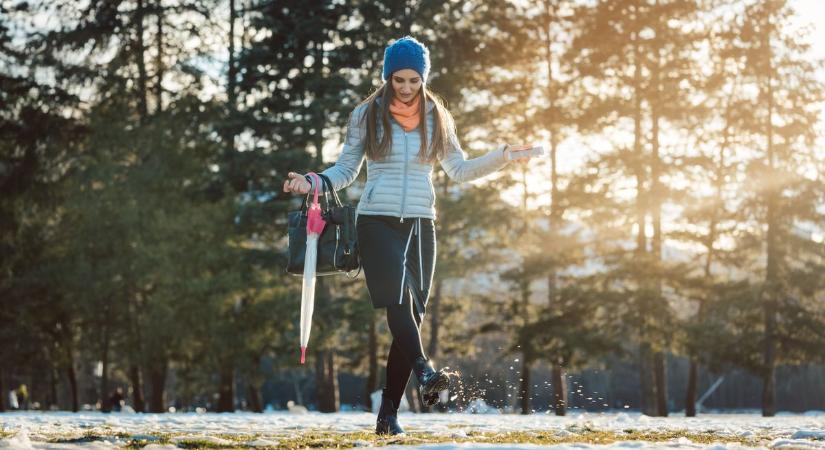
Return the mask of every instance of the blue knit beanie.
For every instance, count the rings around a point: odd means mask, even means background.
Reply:
[[[383,77],[384,81],[388,80],[392,74],[396,71],[404,69],[412,69],[418,72],[421,76],[424,83],[426,83],[430,68],[429,51],[424,45],[411,36],[406,36],[397,40],[386,48],[384,54]]]

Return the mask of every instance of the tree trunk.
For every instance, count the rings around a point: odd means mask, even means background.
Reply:
[[[654,353],[654,358],[656,387],[657,415],[661,417],[668,417],[667,396],[666,373],[666,354],[662,351]]]
[[[135,13],[136,29],[136,54],[138,70],[138,78],[137,82],[140,118],[143,122],[148,116],[147,97],[147,75],[145,63],[145,48],[143,35],[144,33],[144,26],[143,21],[145,13],[145,9],[144,0],[137,0],[137,8]]]
[[[557,145],[559,140],[558,131],[558,112],[555,105],[555,83],[556,77],[553,72],[553,50],[554,39],[552,33],[552,25],[558,21],[557,4],[550,2],[544,2],[544,9],[543,38],[543,45],[546,64],[547,82],[546,90],[548,115],[545,120],[545,126],[550,132],[550,163],[551,199],[550,218],[551,224],[558,223],[561,213],[559,202],[557,160]]]
[[[142,385],[140,368],[136,365],[132,365],[130,368],[130,380],[132,385],[133,397],[133,407],[136,412],[145,412],[145,404]]]
[[[430,337],[427,349],[427,356],[430,358],[435,358],[438,352],[440,324],[440,305],[442,289],[442,279],[436,274],[432,294],[428,304],[428,312],[430,316]]]
[[[522,354],[522,362],[520,382],[521,415],[527,415],[532,413],[530,393],[531,371],[531,364],[523,351]]]
[[[156,0],[157,18],[156,24],[157,28],[156,49],[157,53],[156,58],[156,81],[155,83],[156,111],[159,112],[163,111],[163,103],[162,99],[163,91],[162,81],[164,76],[164,64],[163,60],[164,44],[164,33],[163,28],[164,12],[161,3],[162,0]]]
[[[725,124],[722,143],[719,153],[719,160],[715,170],[714,183],[717,199],[723,199],[725,182],[726,151],[730,140],[733,105],[733,100],[737,89],[731,89],[725,109]],[[698,390],[698,382],[699,362],[697,356],[693,356],[690,360],[688,383],[686,395],[686,417],[693,417],[697,416],[696,398]],[[720,207],[716,207],[711,216],[706,244],[708,252],[705,262],[704,273],[706,279],[712,282],[712,267],[715,257],[715,242],[717,238],[717,229],[720,218]],[[703,323],[705,312],[705,305],[710,299],[701,299],[698,306],[697,321]]]
[[[132,283],[128,283],[123,293],[127,306],[129,319],[127,323],[127,328],[129,335],[130,351],[128,356],[130,363],[129,376],[132,387],[133,405],[134,410],[141,413],[146,412],[146,399],[144,390],[145,378],[145,373],[140,364],[147,359],[144,356],[143,349],[142,326],[143,308],[142,303],[145,302],[145,296],[149,293],[145,293]],[[143,233],[140,217],[138,217],[138,234]]]
[[[775,401],[775,367],[776,363],[775,358],[775,342],[774,337],[776,326],[776,314],[770,300],[765,307],[765,341],[763,359],[764,366],[763,371],[762,414],[765,418],[774,416],[776,412]]]
[[[6,392],[4,380],[4,370],[0,369],[0,412],[5,412],[6,408],[5,404]]]
[[[337,377],[337,369],[334,352],[330,350],[325,353],[327,358],[326,377],[327,385],[329,386],[328,395],[328,399],[330,412],[335,412],[339,411],[340,407],[339,389]]]
[[[656,48],[655,53],[656,61],[653,68],[655,98],[650,100],[652,125],[651,136],[651,144],[652,150],[650,166],[651,172],[651,194],[649,199],[651,204],[653,225],[652,249],[655,265],[659,266],[662,262],[662,204],[664,200],[664,194],[661,182],[661,164],[659,139],[660,125],[660,115],[658,104],[661,98],[660,65],[660,49]],[[662,340],[660,348],[654,355],[654,364],[656,387],[656,396],[657,416],[664,417],[668,416],[667,403],[666,360],[664,350],[668,348],[666,331],[664,336],[657,336],[657,339]],[[655,285],[656,301],[662,304],[666,303],[662,293],[663,279],[658,275],[654,279]],[[659,324],[660,329],[667,329],[667,324]],[[666,310],[666,305],[660,307],[655,308]],[[661,317],[657,320],[667,320],[667,317]]]
[[[553,402],[553,406],[556,416],[565,416],[568,403],[566,375],[562,366],[558,363],[553,363],[552,368]]]
[[[229,0],[229,25],[228,48],[228,56],[227,89],[226,87],[228,117],[232,117],[236,113],[237,105],[237,63],[235,45],[235,34],[237,13],[236,0]],[[225,127],[224,137],[224,162],[227,166],[227,173],[232,174],[235,172],[235,164],[236,132],[237,128],[234,126]],[[238,185],[233,187],[237,190],[244,190],[248,187]]]
[[[59,373],[56,367],[50,367],[49,371],[50,373],[49,402],[48,400],[47,410],[51,410],[53,406],[58,407],[59,403],[58,394],[58,385]]]
[[[339,409],[339,398],[337,378],[337,370],[334,355],[331,350],[324,350],[316,353],[316,393],[319,412],[337,412]]]
[[[289,371],[290,376],[290,380],[292,381],[293,390],[295,395],[295,401],[297,405],[306,405],[304,401],[302,390],[300,384],[300,376],[296,375],[294,371]]]
[[[648,344],[642,342],[639,349],[641,394],[641,409],[643,414],[650,416],[657,416],[655,371],[653,369],[654,365],[652,352]]]
[[[420,401],[419,389],[412,383],[408,383],[405,389],[405,394],[411,411],[416,413],[429,412],[429,407],[425,407]]]
[[[149,380],[151,387],[151,397],[149,401],[149,406],[150,412],[157,413],[161,413],[166,412],[165,399],[165,385],[167,373],[167,361],[162,361],[156,365],[150,366]]]
[[[698,377],[698,361],[693,357],[690,361],[689,374],[688,381],[685,404],[686,404],[686,417],[695,417],[697,413],[696,408],[696,401]]]
[[[643,254],[647,252],[646,220],[645,197],[645,171],[641,161],[643,160],[642,139],[642,107],[641,66],[638,45],[634,45],[633,51],[634,59],[634,76],[633,80],[634,88],[634,141],[633,146],[636,159],[634,163],[634,174],[636,182],[636,220],[638,228],[636,247],[636,253]],[[635,43],[637,37],[635,32],[632,39]]]
[[[261,396],[259,388],[252,383],[248,383],[247,396],[247,400],[250,410],[257,413],[262,413],[263,409]]]
[[[108,359],[110,342],[109,341],[109,328],[108,324],[104,324],[103,340],[102,365],[102,372],[100,389],[101,403],[101,408],[102,412],[110,412],[111,408],[109,392],[109,384],[108,369],[109,363]]]
[[[217,412],[234,412],[234,368],[232,364],[224,360],[219,370],[219,396],[217,408]]]
[[[437,356],[440,342],[439,337],[441,320],[440,313],[440,304],[442,300],[443,285],[443,281],[440,276],[436,273],[433,279],[432,293],[429,300],[427,309],[430,317],[430,336],[427,349],[427,354],[429,358],[434,358]],[[443,176],[441,184],[442,195],[446,197],[449,193],[449,187],[450,185],[449,178]],[[442,219],[440,222],[435,225],[438,229],[439,234],[443,230],[449,230],[449,223]]]
[[[638,31],[640,27],[638,21],[638,7],[634,7],[634,14],[637,19],[634,31],[631,35],[634,70],[633,81],[634,111],[633,115],[634,125],[634,140],[633,147],[636,158],[633,169],[636,182],[636,215],[637,231],[635,252],[637,257],[642,258],[647,254],[646,217],[646,194],[645,189],[646,171],[642,163],[643,159],[642,140],[643,136],[642,125],[642,112],[641,59],[638,41]],[[655,415],[655,383],[649,337],[647,327],[648,313],[646,305],[637,304],[640,323],[639,325],[640,359],[639,363],[642,412],[647,415]],[[643,288],[641,280],[639,289]]]
[[[327,112],[323,106],[323,102],[315,102],[314,106],[316,115],[315,128],[314,144],[316,148],[315,161],[315,166],[320,168],[323,164],[323,146],[325,142],[323,131],[326,126]],[[324,78],[324,57],[323,42],[316,42],[314,50],[314,68],[315,72],[319,78]],[[320,91],[325,85],[322,83],[316,86],[316,93],[317,98],[324,98],[325,93]]]
[[[365,387],[365,396],[368,411],[372,411],[372,399],[371,394],[377,389],[378,385],[377,338],[376,321],[374,311],[371,311],[369,316],[370,320],[368,341],[368,374]]]
[[[325,371],[325,365],[324,350],[319,350],[315,352],[315,381],[316,387],[315,391],[316,397],[316,404],[319,411],[324,412],[330,412],[325,409],[328,387],[326,384]]]
[[[765,287],[763,293],[764,328],[763,371],[762,416],[771,417],[776,414],[775,397],[776,337],[777,313],[777,304],[781,290],[780,285],[779,265],[781,258],[778,235],[779,231],[779,197],[778,186],[768,190],[766,194],[766,220],[767,224],[766,247],[767,254]],[[773,126],[772,122],[774,103],[772,85],[772,69],[770,46],[771,25],[770,15],[766,19],[768,23],[764,33],[765,39],[764,47],[767,53],[767,79],[763,88],[767,91],[768,112],[765,125],[767,137],[766,153],[770,176],[774,176],[775,172],[773,141]]]
[[[73,364],[73,360],[70,360],[67,369],[66,368],[69,381],[71,396],[71,408],[72,412],[78,412],[79,410],[78,389],[77,384],[76,373]]]
[[[561,221],[562,211],[560,204],[558,178],[557,156],[559,136],[555,92],[555,83],[556,77],[553,72],[553,54],[552,50],[554,41],[552,33],[552,26],[557,20],[557,5],[552,2],[544,2],[545,10],[545,19],[543,28],[545,35],[544,47],[548,80],[547,85],[547,95],[549,115],[546,120],[546,126],[550,131],[550,172],[551,190],[550,227],[554,230]],[[551,374],[551,382],[553,387],[552,406],[556,416],[565,416],[568,402],[566,377],[561,362],[557,360],[552,363]],[[548,267],[547,277],[548,293],[548,307],[553,308],[557,306],[558,292],[557,267]]]
[[[235,24],[237,16],[236,0],[229,0],[229,26],[228,51],[227,94],[228,103],[231,111],[235,110],[237,98],[236,87],[237,72],[235,50]],[[231,148],[234,150],[234,146]]]

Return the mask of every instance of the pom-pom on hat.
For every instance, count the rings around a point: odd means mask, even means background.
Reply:
[[[421,75],[423,83],[426,83],[430,67],[429,50],[421,43],[411,36],[406,36],[397,40],[386,48],[384,53],[383,76],[384,81],[388,80],[392,74],[396,71],[404,69],[411,69],[416,71]]]

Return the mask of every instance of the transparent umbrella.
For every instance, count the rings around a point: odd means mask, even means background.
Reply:
[[[301,352],[300,363],[304,365],[306,352],[310,335],[311,323],[314,307],[316,277],[317,249],[318,239],[326,224],[322,217],[319,201],[319,192],[320,180],[316,173],[308,173],[315,181],[315,188],[313,200],[307,211],[307,237],[303,279],[300,326],[300,344]]]

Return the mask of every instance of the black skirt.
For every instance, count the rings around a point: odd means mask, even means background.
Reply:
[[[424,316],[434,273],[436,252],[436,240],[434,223],[430,218],[405,218],[403,223],[398,217],[359,214],[357,220],[357,229],[360,258],[371,300],[374,308],[384,308],[391,304],[406,304],[412,300],[420,319]]]

